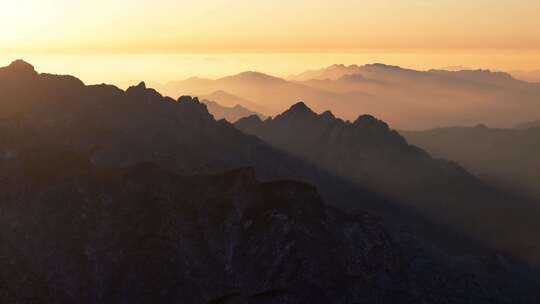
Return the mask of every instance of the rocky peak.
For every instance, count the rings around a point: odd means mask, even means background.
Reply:
[[[304,102],[300,101],[290,107],[287,111],[284,112],[279,116],[284,117],[296,116],[310,114],[315,114]]]
[[[140,82],[139,84],[134,86],[130,86],[126,91],[128,94],[133,95],[138,95],[143,93],[147,90],[145,82]]]
[[[388,124],[383,121],[378,119],[371,115],[365,114],[366,115],[361,115],[354,121],[353,125],[360,128],[378,129],[383,130],[389,130],[389,128]]]
[[[179,97],[178,100],[179,103],[192,103],[199,104],[201,103],[197,97],[195,97],[184,95]]]
[[[181,96],[178,98],[178,102],[181,103],[186,103],[194,101],[192,100],[194,99],[190,96],[187,96],[183,95],[185,96]]]
[[[336,119],[336,118],[332,112],[330,111],[326,111],[319,115],[323,121],[328,122],[330,122]]]
[[[186,96],[186,95],[178,98],[177,103],[185,110],[191,115],[195,115],[200,118],[204,120],[212,120],[212,117],[209,112],[206,104],[199,101],[198,97]]]
[[[241,119],[240,121],[251,122],[258,123],[262,122],[261,118],[257,115],[251,115],[247,117]]]
[[[150,88],[147,88],[145,82],[140,82],[138,85],[129,87],[126,91],[127,94],[131,96],[136,98],[140,98],[148,100],[153,100],[157,101],[162,99],[163,97],[162,95],[155,90]]]
[[[19,71],[31,73],[35,73],[35,71],[34,66],[30,64],[23,60],[21,60],[20,59],[12,62],[8,67],[10,69],[15,71]]]
[[[350,65],[340,64],[334,64],[327,68],[329,70],[342,70],[352,72],[356,71],[359,67],[358,65],[354,64]]]
[[[312,112],[311,110],[304,102],[300,101],[290,107],[289,111],[298,112]]]
[[[399,66],[383,64],[384,63],[374,63],[372,64],[367,64],[363,67],[377,69],[396,70],[401,70],[401,68]]]
[[[4,70],[2,71],[8,72],[15,75],[22,76],[37,76],[38,74],[35,70],[33,65],[30,64],[23,60],[18,59],[12,62],[9,66],[2,68],[0,68],[0,71]]]
[[[259,126],[263,125],[263,122],[259,116],[254,114],[240,119],[234,124],[238,129],[243,130],[250,130],[253,128],[259,127]]]
[[[222,78],[222,80],[231,81],[244,81],[258,83],[258,82],[267,84],[270,83],[280,83],[284,82],[284,80],[280,78],[268,75],[260,72],[252,71],[246,71],[233,76],[229,76],[224,78]]]

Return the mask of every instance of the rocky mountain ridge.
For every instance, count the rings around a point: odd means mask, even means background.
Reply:
[[[397,131],[393,130],[384,122],[370,115],[361,115],[353,122],[341,120],[328,111],[318,114],[301,102],[294,105],[288,110],[274,118],[263,121],[255,117],[246,118],[238,121],[235,126],[246,133],[255,135],[277,148],[313,163],[349,181],[396,200],[435,222],[442,223],[471,237],[531,261],[539,261],[540,249],[535,245],[538,240],[527,231],[537,226],[535,218],[540,215],[540,210],[537,203],[493,187],[471,174],[455,163],[440,159],[435,159],[423,150],[408,143]]]

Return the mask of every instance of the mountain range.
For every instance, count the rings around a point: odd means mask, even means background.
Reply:
[[[315,70],[309,70],[301,73],[297,75],[293,75],[287,78],[290,80],[297,81],[322,80],[337,80],[345,76],[352,75],[362,75],[362,67],[355,64],[348,66],[341,64],[335,64],[326,68]]]
[[[360,114],[369,113],[383,119],[399,129],[415,130],[457,125],[473,125],[481,122],[498,127],[509,127],[519,122],[537,119],[540,115],[540,111],[537,105],[537,97],[540,92],[540,84],[517,80],[507,73],[484,70],[438,70],[420,71],[381,64],[360,65],[334,65],[323,69],[310,71],[285,79],[256,72],[246,72],[231,76],[215,79],[191,78],[181,81],[170,82],[156,88],[163,94],[176,97],[182,94],[201,96],[211,94],[216,91],[222,91],[250,101],[251,105],[240,102],[237,103],[265,115],[276,115],[284,111],[296,101],[303,100],[318,113],[330,109],[336,116],[353,121]],[[227,105],[221,98],[212,98],[211,100]],[[267,111],[254,108],[253,104],[265,107]]]
[[[37,73],[32,65],[20,60],[0,69],[0,180],[5,189],[0,195],[0,302],[12,303],[168,303],[180,300],[184,303],[323,303],[333,302],[526,303],[536,300],[540,286],[536,272],[521,262],[533,262],[536,252],[530,243],[536,229],[536,211],[491,188],[455,164],[434,159],[420,149],[410,145],[385,123],[371,116],[360,116],[353,124],[336,118],[329,112],[315,114],[306,104],[297,104],[278,117],[262,121],[255,115],[232,124],[224,120],[216,121],[199,100],[185,95],[173,100],[140,83],[124,91],[109,85],[88,86],[73,76]],[[456,249],[471,244],[476,242],[478,249],[459,256],[438,244]],[[254,133],[267,129],[268,134],[279,128],[290,133],[278,138]],[[422,226],[424,231],[405,229],[395,223]],[[337,164],[326,156],[337,146]],[[458,216],[465,224],[460,231],[454,231]],[[308,154],[302,143],[316,150]],[[410,179],[410,188],[398,179]],[[501,230],[495,229],[492,221],[498,221]],[[425,189],[418,186],[420,181],[427,182]],[[313,126],[313,135],[303,132]],[[398,199],[393,193],[409,195]],[[389,214],[391,220],[378,218]],[[358,153],[358,163],[351,157]]]
[[[255,135],[277,148],[304,159],[358,185],[391,198],[397,200],[435,222],[442,223],[475,239],[479,239],[499,249],[504,248],[513,254],[535,260],[540,256],[540,252],[536,244],[538,240],[527,232],[535,225],[540,214],[540,204],[503,193],[497,189],[488,185],[456,164],[440,159],[434,159],[428,153],[410,144],[397,132],[393,130],[384,122],[369,115],[359,116],[353,123],[336,118],[329,110],[318,115],[303,103],[297,103],[288,110],[272,119],[262,120],[255,116],[239,120],[235,126],[246,133]]]

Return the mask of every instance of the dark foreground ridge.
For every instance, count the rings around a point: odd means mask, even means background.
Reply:
[[[182,177],[161,169],[156,164],[146,163],[121,169],[100,169],[75,154],[49,155],[45,164],[27,154],[0,162],[3,185],[0,225],[0,298],[2,303],[339,303],[408,303],[421,301],[444,303],[524,303],[529,301],[534,285],[526,277],[505,268],[502,257],[458,262],[410,237],[390,235],[376,219],[366,214],[351,216],[324,205],[315,188],[303,183],[287,180],[259,183],[252,169],[240,169],[217,175]]]

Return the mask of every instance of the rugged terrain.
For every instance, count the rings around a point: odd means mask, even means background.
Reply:
[[[0,181],[3,188],[0,194],[0,302],[7,303],[408,303],[526,303],[537,297],[538,284],[536,273],[495,251],[486,250],[480,257],[448,255],[412,233],[387,228],[379,218],[359,210],[392,202],[298,157],[275,149],[259,139],[243,134],[225,121],[215,121],[203,105],[191,97],[165,98],[142,83],[125,91],[108,85],[87,86],[74,77],[37,73],[31,65],[18,61],[0,70]]]
[[[540,249],[537,245],[539,240],[536,235],[529,233],[530,229],[540,228],[536,220],[540,214],[540,206],[535,202],[512,194],[487,184],[455,163],[440,159],[434,159],[428,153],[410,144],[397,132],[393,130],[385,123],[369,115],[361,115],[354,122],[344,121],[335,117],[329,110],[318,115],[303,103],[297,103],[288,110],[272,119],[262,120],[255,116],[242,119],[235,124],[239,129],[249,134],[253,134],[277,148],[309,161],[349,181],[397,201],[434,222],[441,223],[474,239],[479,240],[506,252],[536,263],[540,261]],[[424,230],[419,233],[430,233]]]

